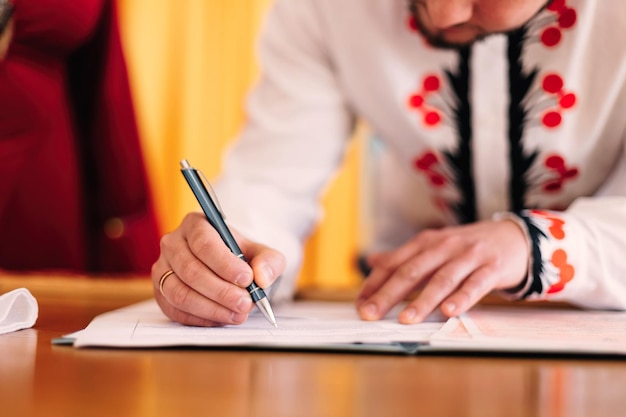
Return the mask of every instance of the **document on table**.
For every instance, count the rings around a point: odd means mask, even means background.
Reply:
[[[539,353],[603,354],[626,355],[626,312],[616,311],[601,311],[553,308],[479,306],[459,317],[450,319],[438,332],[431,337],[428,350],[458,350]]]
[[[424,352],[462,352],[475,351],[490,352],[590,354],[626,355],[626,312],[581,310],[547,307],[479,306],[460,316],[447,320],[438,313],[432,314],[425,322],[412,325],[399,324],[396,317],[402,306],[395,307],[383,320],[370,322],[360,320],[352,302],[298,301],[274,305],[279,328],[274,328],[256,309],[243,325],[211,328],[184,326],[173,322],[164,315],[153,299],[144,302],[103,314],[95,318],[85,329],[66,336],[65,341],[71,340],[75,347],[106,347],[129,348],[186,346],[259,348],[268,349],[361,351],[414,354]]]
[[[437,313],[430,316],[425,322],[413,325],[398,324],[397,317],[400,307],[393,309],[383,320],[371,322],[359,320],[353,302],[327,302],[299,301],[274,305],[278,328],[274,328],[256,309],[243,325],[209,328],[185,326],[172,322],[163,314],[153,299],[127,307],[103,314],[97,317],[83,330],[67,336],[74,339],[74,347],[98,346],[103,347],[140,347],[205,346],[256,347],[298,349],[344,349],[384,351],[414,352],[420,344],[428,341],[431,335],[443,326],[445,318]]]

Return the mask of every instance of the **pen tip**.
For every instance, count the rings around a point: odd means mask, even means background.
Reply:
[[[278,328],[278,326],[276,322],[274,322],[272,323],[275,328]]]

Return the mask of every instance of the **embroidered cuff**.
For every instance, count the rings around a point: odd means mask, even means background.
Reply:
[[[492,220],[498,221],[505,220],[509,220],[518,225],[524,234],[529,250],[530,255],[528,265],[526,278],[522,280],[520,284],[515,287],[497,291],[498,294],[504,298],[510,300],[517,300],[525,298],[533,280],[533,252],[533,242],[530,236],[528,225],[526,221],[518,214],[510,212],[497,212],[492,216]]]

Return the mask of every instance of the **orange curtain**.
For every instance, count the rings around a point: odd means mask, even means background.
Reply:
[[[179,172],[179,161],[186,157],[210,179],[219,173],[223,149],[236,135],[243,120],[243,101],[258,72],[255,60],[254,45],[264,14],[272,0],[119,0],[119,7],[123,39],[146,159],[162,230],[170,231],[178,225],[185,213],[200,209]],[[307,243],[305,263],[299,282],[302,287],[349,288],[359,281],[354,265],[358,241],[357,224],[360,146],[357,142],[349,154],[344,168],[325,197],[326,218]]]

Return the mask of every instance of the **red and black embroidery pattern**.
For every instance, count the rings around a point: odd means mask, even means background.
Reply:
[[[567,0],[553,0],[545,10],[521,28],[508,34],[507,50],[509,87],[508,132],[510,168],[509,204],[511,211],[518,211],[529,207],[528,200],[529,193],[556,193],[562,191],[566,183],[578,177],[579,169],[567,162],[563,156],[555,153],[539,160],[540,148],[530,148],[524,140],[529,128],[540,126],[547,130],[556,129],[563,124],[563,114],[576,105],[577,95],[567,87],[563,74],[553,71],[542,74],[539,68],[526,69],[523,60],[524,48],[531,44],[538,44],[545,48],[555,48],[563,41],[564,33],[574,27],[577,20],[577,10],[567,5]],[[476,220],[477,214],[475,188],[473,182],[471,145],[472,141],[471,108],[468,93],[469,88],[471,47],[459,49],[459,64],[455,71],[443,70],[445,77],[435,73],[425,75],[418,90],[409,97],[409,107],[419,113],[423,125],[428,128],[436,128],[443,124],[454,126],[458,138],[456,146],[449,150],[431,149],[416,157],[414,163],[419,172],[426,175],[431,185],[437,189],[435,199],[437,204],[452,211],[459,222],[464,223]],[[415,21],[415,5],[409,12],[408,28],[419,34],[418,26]],[[446,193],[442,192],[445,184]]]
[[[570,29],[575,25],[577,18],[576,10],[568,6],[566,0],[554,0],[548,5],[547,10],[550,14],[544,18],[536,21],[533,27],[531,25],[531,32],[534,27],[538,27],[536,35],[537,40],[545,46],[549,48],[557,46],[561,42],[563,35],[563,31]]]
[[[566,159],[557,153],[549,154],[540,160],[538,149],[528,150],[524,148],[523,138],[526,128],[533,125],[549,130],[557,128],[562,124],[564,112],[574,107],[577,100],[575,93],[567,89],[563,76],[556,72],[547,72],[538,80],[539,69],[533,68],[524,72],[522,62],[523,47],[534,40],[539,40],[545,48],[555,48],[562,40],[562,32],[573,27],[577,18],[576,11],[568,6],[565,0],[555,0],[548,7],[548,15],[534,20],[520,29],[508,34],[509,83],[510,87],[509,134],[511,169],[511,180],[510,193],[511,207],[526,224],[532,244],[531,283],[522,295],[523,299],[533,294],[560,292],[574,276],[574,267],[569,263],[566,251],[553,243],[564,238],[563,220],[547,212],[537,210],[527,211],[527,196],[529,192],[555,193],[561,191],[566,182],[577,177],[579,173],[578,168],[567,163]]]
[[[429,99],[435,95],[442,97],[441,79],[436,75],[428,75],[424,78],[420,89],[409,97],[409,106],[420,113],[423,125],[427,127],[437,127],[441,123],[449,123],[453,125],[457,134],[457,145],[454,149],[438,151],[429,150],[415,158],[414,166],[421,174],[425,175],[432,187],[441,189],[446,186],[450,185],[455,187],[458,198],[443,198],[441,191],[435,199],[435,204],[445,210],[451,210],[459,223],[468,223],[476,220],[477,216],[475,190],[473,178],[471,144],[472,140],[471,111],[469,96],[470,68],[471,48],[463,48],[458,51],[459,60],[456,71],[444,70],[445,78],[451,96],[450,100],[443,100],[447,108],[443,109],[429,104]]]
[[[538,176],[533,178],[532,181],[535,185],[535,187],[539,187],[541,192],[548,193],[546,194],[560,192],[566,182],[575,179],[579,173],[578,167],[569,166],[563,156],[556,154],[548,154],[544,159],[540,170],[541,174]]]
[[[564,229],[565,221],[555,213],[542,210],[527,210],[518,213],[519,217],[526,223],[533,245],[532,253],[533,257],[532,280],[529,286],[521,297],[525,298],[535,294],[541,294],[545,291],[546,295],[560,292],[575,276],[575,268],[570,263],[567,252],[559,243],[567,236]],[[549,259],[543,259],[543,254],[549,254]]]
[[[562,126],[565,114],[577,105],[578,96],[568,88],[565,76],[557,71],[544,71],[523,61],[524,48],[533,44],[548,49],[557,48],[563,41],[565,34],[576,25],[577,11],[567,5],[567,0],[554,0],[545,11],[519,29],[509,33],[507,49],[509,86],[508,131],[510,170],[509,202],[511,211],[515,212],[526,224],[532,243],[531,283],[524,286],[524,298],[534,294],[560,292],[574,276],[574,270],[564,249],[554,243],[564,238],[563,221],[547,212],[529,211],[528,197],[530,193],[554,194],[562,191],[566,184],[579,176],[579,169],[567,161],[558,151],[542,155],[540,147],[531,148],[525,139],[530,128],[541,128],[548,132]],[[428,128],[436,128],[443,124],[453,126],[457,136],[456,146],[448,149],[429,149],[414,159],[415,169],[426,177],[434,192],[434,203],[446,212],[452,211],[460,224],[475,221],[477,217],[476,200],[472,169],[472,132],[469,93],[471,47],[459,49],[458,67],[454,70],[444,70],[445,77],[432,72],[424,76],[418,89],[409,99],[409,107],[419,114],[423,125]],[[417,25],[410,18],[409,29],[416,31]]]
[[[524,147],[523,138],[527,127],[540,126],[548,130],[558,128],[563,122],[563,113],[575,106],[577,99],[576,94],[567,88],[563,75],[554,71],[545,73],[539,79],[540,69],[532,68],[524,71],[522,56],[525,46],[538,42],[545,48],[555,48],[562,40],[564,31],[572,29],[578,19],[576,10],[568,6],[566,0],[555,0],[548,5],[547,10],[518,30],[511,32],[508,36],[509,85],[510,91],[509,118],[509,135],[511,170],[510,198],[511,210],[518,211],[527,207],[527,196],[529,191],[553,193],[561,191],[566,180],[570,180],[578,176],[578,169],[568,165],[563,157],[555,154],[545,158],[541,166],[538,160],[539,149],[530,150]],[[539,175],[530,175],[536,171],[544,172]]]

